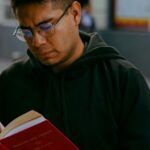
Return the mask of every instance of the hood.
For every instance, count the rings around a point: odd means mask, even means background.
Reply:
[[[107,45],[103,40],[98,33],[94,33],[90,34],[83,32],[80,31],[80,36],[85,45],[85,47],[83,55],[71,65],[67,68],[68,71],[68,68],[77,67],[77,66],[92,63],[100,60],[107,59],[123,59],[123,57],[121,57],[119,53],[116,49],[112,47]],[[33,67],[36,68],[44,69],[50,68],[47,70],[51,70],[51,68],[50,66],[46,66],[42,64],[33,56],[29,50],[28,49],[27,53],[30,58],[30,61]]]
[[[82,39],[86,46],[85,47],[84,53],[82,57],[78,60],[78,62],[82,61],[86,62],[89,61],[87,62],[96,61],[102,59],[123,59],[123,58],[115,48],[107,45],[98,33],[86,34],[88,33],[81,32],[80,35]]]

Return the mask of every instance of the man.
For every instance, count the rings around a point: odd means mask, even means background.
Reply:
[[[26,112],[31,109],[33,109],[41,113],[47,118],[69,138],[82,150],[150,150],[150,92],[141,73],[129,62],[120,56],[116,50],[109,46],[95,33],[90,35],[85,33],[79,32],[78,27],[81,16],[81,8],[79,2],[72,0],[12,0],[12,5],[14,12],[19,24],[14,34],[21,40],[25,40],[29,48],[27,52],[30,58],[14,64],[2,73],[0,77],[0,120],[5,125],[14,118]]]

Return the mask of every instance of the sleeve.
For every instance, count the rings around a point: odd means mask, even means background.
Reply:
[[[0,122],[2,122],[2,118],[3,114],[2,116],[3,110],[3,106],[2,108],[3,104],[2,102],[3,98],[3,90],[2,79],[2,75],[0,75]]]
[[[4,82],[4,75],[2,72],[0,75],[0,123],[1,121],[4,125],[5,120],[4,122],[5,118],[4,120],[5,116],[4,118],[4,112],[7,112],[7,107],[6,109],[4,102],[5,104],[5,96],[4,96],[6,93],[5,86],[3,82]]]
[[[122,103],[121,112],[122,120],[119,133],[121,150],[150,150],[150,91],[142,74],[137,70],[132,68],[126,74],[124,80],[125,81],[123,85],[122,92]]]

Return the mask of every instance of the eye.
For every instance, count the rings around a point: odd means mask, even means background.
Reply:
[[[39,27],[41,30],[46,31],[51,29],[53,25],[50,23],[42,23],[44,24],[40,24]]]
[[[32,32],[30,30],[26,29],[21,29],[22,32],[25,37],[32,37]]]

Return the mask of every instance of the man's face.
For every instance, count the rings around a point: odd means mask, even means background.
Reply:
[[[49,23],[55,24],[59,18],[63,13],[63,10],[59,8],[53,8],[51,2],[47,2],[43,4],[30,4],[18,7],[16,10],[16,16],[19,22],[20,26],[26,29],[30,29],[33,33],[33,37],[31,38],[25,38],[26,41],[32,54],[42,63],[46,65],[53,65],[53,66],[65,63],[71,63],[71,59],[72,59],[77,56],[74,55],[79,55],[77,51],[77,49],[81,49],[81,40],[79,37],[78,29],[78,25],[80,21],[80,7],[78,3],[73,3],[69,9],[68,9],[66,14],[61,18],[54,28],[52,33],[49,34],[50,31],[46,31],[43,33],[40,31],[39,26],[44,24],[44,28]]]

